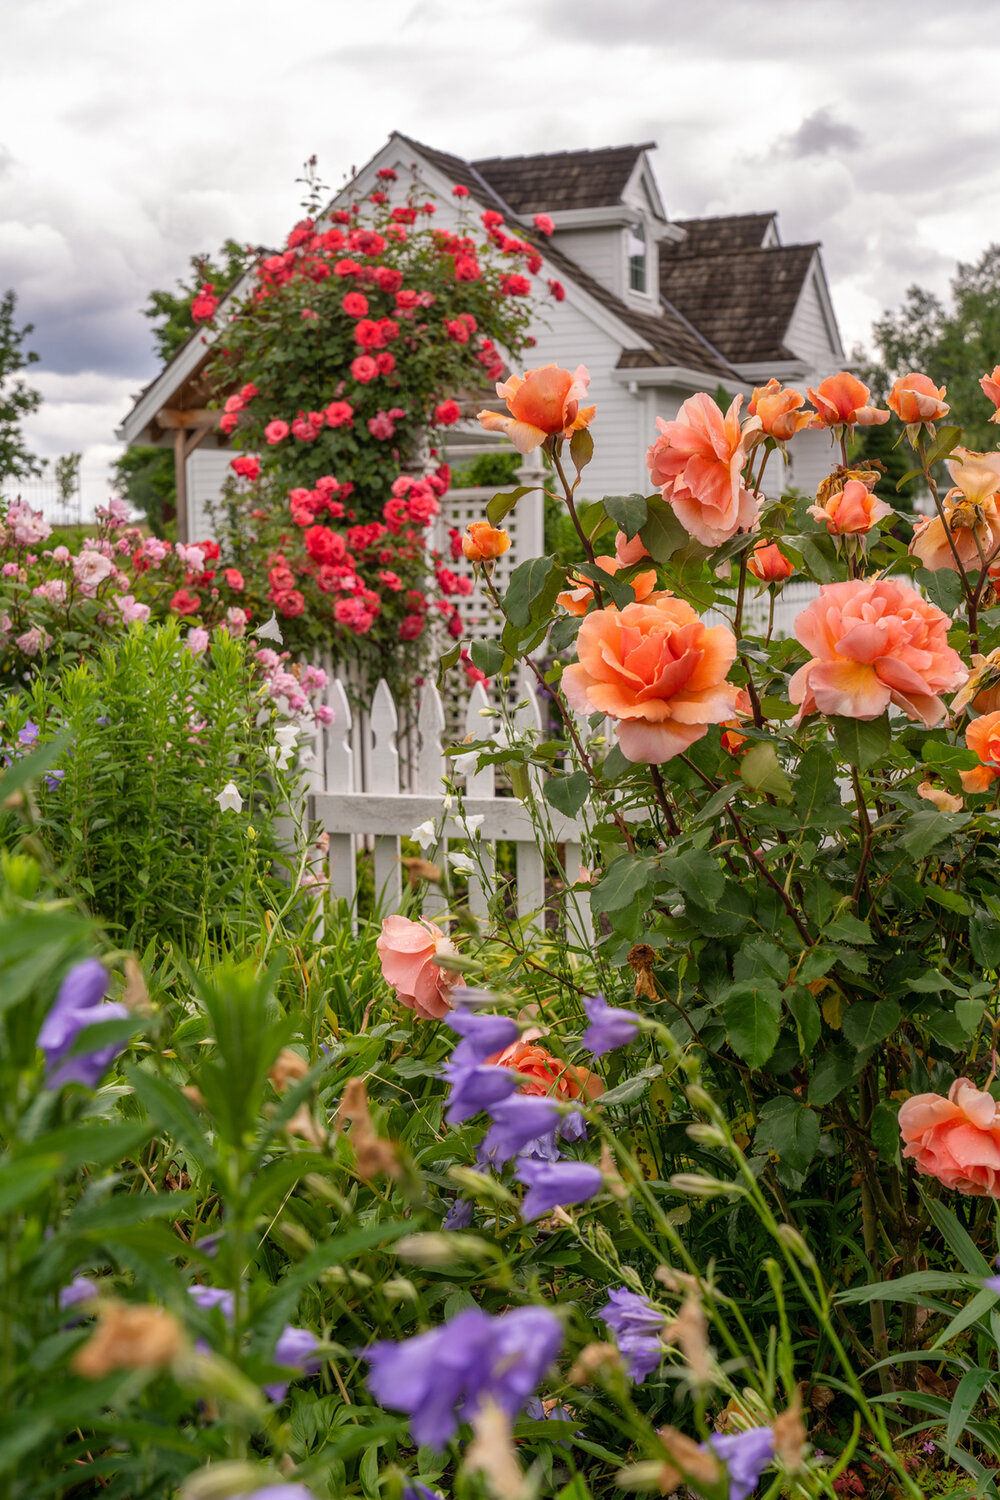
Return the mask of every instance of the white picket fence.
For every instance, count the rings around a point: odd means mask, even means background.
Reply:
[[[406,786],[401,779],[398,711],[385,680],[378,684],[368,712],[357,725],[342,680],[333,677],[326,690],[326,700],[335,717],[329,728],[317,728],[313,761],[307,770],[309,812],[327,836],[331,893],[356,908],[356,857],[362,846],[372,851],[376,897],[384,913],[398,910],[402,893],[400,840],[428,821],[439,830],[438,842],[425,856],[445,868],[449,841],[459,841],[476,866],[468,875],[467,906],[477,920],[486,922],[496,883],[497,842],[512,841],[516,850],[514,904],[519,923],[545,928],[546,913],[555,911],[577,938],[590,944],[592,933],[587,889],[578,889],[584,833],[582,823],[559,814],[541,799],[541,773],[530,772],[537,826],[526,804],[500,787],[493,765],[460,777],[444,752],[445,705],[435,685],[425,683],[416,716],[412,779]],[[509,723],[513,732],[542,736],[543,716],[531,681],[520,680],[518,705],[510,716],[491,701],[483,684],[476,684],[469,693],[464,715],[465,735],[488,740],[496,723]],[[431,883],[423,899],[423,914],[433,919],[447,910],[445,891]],[[444,776],[464,791],[447,801]],[[359,728],[363,753],[358,753]]]

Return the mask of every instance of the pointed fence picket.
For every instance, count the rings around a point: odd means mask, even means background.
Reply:
[[[498,786],[495,768],[489,764],[466,775],[463,797],[446,805],[443,777],[456,778],[455,766],[442,750],[447,711],[436,686],[425,683],[415,718],[409,786],[403,787],[398,743],[399,715],[386,681],[379,682],[366,715],[353,715],[344,682],[334,676],[324,692],[334,719],[328,728],[317,730],[316,754],[309,777],[310,814],[328,835],[331,893],[355,907],[357,850],[364,845],[372,849],[376,894],[384,911],[398,909],[402,892],[400,840],[428,821],[440,830],[438,849],[427,852],[440,863],[446,859],[449,841],[462,840],[475,850],[477,869],[468,875],[468,906],[474,918],[485,923],[496,886],[496,842],[514,842],[516,871],[514,904],[519,922],[542,929],[545,922],[547,857],[551,897],[558,889],[564,897],[564,920],[579,942],[593,940],[587,892],[574,890],[580,871],[584,830],[581,822],[558,813],[542,801],[543,774],[532,769],[528,781],[544,822],[545,851],[527,805]],[[495,711],[484,685],[478,682],[469,692],[464,715],[465,734],[482,740]],[[522,680],[513,721],[515,731],[543,731],[543,715],[531,681]],[[430,884],[424,899],[424,913],[431,918],[446,911],[445,892]]]

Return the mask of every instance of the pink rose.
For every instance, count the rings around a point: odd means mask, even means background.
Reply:
[[[435,924],[425,921],[413,921],[398,914],[384,919],[377,947],[384,979],[393,987],[400,1002],[423,1019],[441,1019],[450,1011],[449,992],[458,981],[458,974],[441,968],[433,961],[438,954],[453,954],[455,950],[446,935]]]
[[[950,618],[908,585],[894,579],[854,580],[822,586],[818,597],[796,617],[795,636],[813,655],[793,676],[788,689],[791,703],[801,705],[798,720],[816,712],[867,720],[878,718],[892,702],[912,718],[933,727],[945,716],[946,706],[939,694],[959,688],[969,675],[957,652],[946,643]]]
[[[115,569],[109,559],[100,552],[90,549],[84,549],[76,557],[73,564],[74,577],[82,590],[88,593],[93,592]]]
[[[150,607],[136,600],[133,596],[126,594],[115,599],[115,603],[121,613],[124,623],[144,622],[148,620],[150,615]]]
[[[737,395],[724,415],[710,395],[700,392],[683,403],[674,421],[656,420],[661,435],[647,452],[646,461],[653,483],[660,486],[664,500],[671,505],[679,521],[696,540],[709,547],[719,546],[738,532],[752,530],[758,522],[758,501],[742,484],[742,470],[747,458],[749,438],[761,429],[760,417],[750,417],[741,430],[739,415],[743,397]]]
[[[270,445],[275,445],[288,437],[290,430],[289,424],[283,420],[277,419],[268,423],[264,430],[265,441]]]
[[[951,1086],[947,1099],[932,1093],[916,1095],[904,1101],[899,1112],[899,1125],[904,1145],[902,1156],[913,1160],[918,1172],[935,1177],[948,1188],[966,1195],[1000,1197],[1000,1108],[988,1092],[978,1090],[970,1080],[960,1077]]]

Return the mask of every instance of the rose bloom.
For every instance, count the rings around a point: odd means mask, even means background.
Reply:
[[[525,1076],[519,1087],[521,1093],[533,1096],[551,1095],[566,1100],[585,1098],[592,1100],[598,1098],[604,1091],[605,1086],[596,1074],[587,1069],[571,1065],[552,1055],[535,1041],[539,1032],[528,1030],[521,1038],[498,1053],[486,1058],[486,1063],[511,1069]]]
[[[561,683],[568,700],[577,713],[604,713],[618,720],[617,733],[622,753],[632,762],[660,764],[683,752],[706,734],[709,724],[726,721],[734,716],[737,688],[724,679],[736,655],[736,639],[726,626],[706,627],[688,603],[667,595],[653,601],[594,611],[581,624],[577,642],[578,661],[564,670]]]
[[[763,583],[774,583],[784,581],[794,572],[793,564],[781,551],[776,543],[768,543],[763,540],[757,543],[747,561],[748,570]]]
[[[245,586],[245,582],[242,573],[236,568],[230,567],[223,570],[223,578],[228,587],[234,591],[239,592],[243,590]]]
[[[74,578],[81,588],[87,591],[94,591],[114,570],[112,562],[100,552],[90,549],[84,549],[76,557],[73,564]]]
[[[459,979],[457,972],[442,969],[434,960],[438,954],[453,955],[455,950],[449,939],[439,927],[427,920],[413,921],[398,914],[384,919],[376,946],[384,979],[396,992],[397,999],[421,1019],[442,1019],[451,1009],[449,993]]]
[[[981,377],[980,384],[984,393],[997,409],[989,419],[993,423],[1000,422],[1000,365],[996,365],[990,375]]]
[[[173,612],[182,615],[189,615],[197,612],[201,605],[200,597],[186,589],[180,589],[173,596],[170,602],[170,607]]]
[[[515,375],[496,385],[497,395],[506,400],[509,416],[484,410],[478,414],[480,423],[487,431],[503,431],[520,453],[531,452],[551,436],[567,436],[588,426],[596,410],[595,406],[581,407],[580,402],[585,397],[590,378],[586,366],[580,365],[571,373],[553,364],[526,373],[523,377]]]
[[[909,550],[929,570],[945,568],[957,571],[956,556],[964,572],[979,573],[985,559],[989,562],[1000,548],[1000,510],[997,493],[1000,488],[1000,453],[976,453],[964,448],[956,448],[947,463],[955,487],[945,495],[943,505],[945,520],[938,516],[923,519],[916,524]]]
[[[509,534],[501,529],[494,528],[487,522],[471,522],[462,540],[462,551],[467,560],[474,562],[482,562],[494,560],[507,551],[511,546]]]
[[[631,566],[650,555],[639,534],[629,539],[623,530],[619,530],[616,534],[615,543],[615,556],[620,566],[624,568]]]
[[[1000,710],[1000,647],[985,656],[974,653],[971,659],[972,670],[968,681],[951,702],[952,713],[958,713],[970,703],[977,713],[983,715]]]
[[[805,398],[800,391],[789,388],[784,390],[777,379],[772,377],[763,388],[755,388],[747,410],[748,415],[760,417],[762,434],[773,437],[778,443],[787,441],[803,428],[808,427],[812,419],[812,414],[799,410],[804,406]]]
[[[264,430],[265,441],[270,445],[274,445],[286,439],[291,431],[288,423],[278,418],[268,423]]]
[[[896,380],[887,399],[887,404],[900,420],[908,425],[933,422],[945,416],[950,409],[944,399],[946,387],[938,389],[926,374],[912,372]]]
[[[807,395],[818,411],[811,423],[813,427],[834,429],[855,425],[880,425],[888,421],[890,412],[868,406],[869,388],[849,372],[841,372],[824,379],[816,389],[807,388]]]
[[[824,503],[808,507],[808,514],[818,522],[824,522],[830,535],[866,534],[882,519],[893,512],[891,506],[879,499],[859,479],[849,479],[840,490],[830,494]]]
[[[890,579],[849,581],[821,586],[819,596],[799,614],[794,624],[797,638],[812,654],[812,659],[795,673],[789,685],[789,700],[801,706],[797,722],[815,712],[868,720],[877,718],[893,704],[930,727],[941,721],[947,708],[939,694],[961,687],[969,675],[959,655],[946,643],[950,618],[906,583]]]
[[[945,787],[930,782],[926,780],[917,785],[917,793],[921,798],[930,802],[941,811],[954,813],[961,811],[963,804],[963,799],[959,796],[949,793]]]
[[[560,593],[555,600],[573,616],[582,616],[586,614],[593,596],[593,585],[590,580],[580,579],[580,586]],[[655,569],[638,574],[630,583],[638,602],[646,600],[656,587],[657,575]],[[600,555],[595,560],[598,566],[609,576],[613,576],[619,572],[621,567],[616,556]]]
[[[1000,711],[994,711],[972,721],[965,730],[966,746],[977,755],[981,764],[973,769],[960,772],[963,789],[970,794],[988,791],[996,780],[1000,779]]]
[[[935,1178],[948,1188],[966,1195],[1000,1197],[1000,1112],[996,1102],[988,1092],[978,1090],[970,1080],[961,1077],[952,1084],[947,1098],[931,1093],[915,1095],[903,1102],[898,1117],[904,1148],[903,1159],[912,1159],[918,1172]]]
[[[730,539],[738,530],[750,531],[757,522],[758,500],[742,485],[742,470],[747,458],[749,439],[760,430],[760,417],[752,417],[741,431],[739,413],[743,398],[737,394],[724,416],[711,396],[700,392],[683,403],[675,420],[656,419],[660,435],[647,451],[646,462],[652,479],[687,531],[705,546],[715,547]]]

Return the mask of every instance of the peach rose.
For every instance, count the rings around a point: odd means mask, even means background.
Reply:
[[[968,681],[951,702],[952,713],[958,713],[971,703],[977,714],[984,715],[1000,710],[1000,648],[996,648],[986,656],[974,653],[971,659],[972,670]]]
[[[634,565],[650,555],[639,533],[630,539],[626,537],[624,530],[617,530],[615,541],[615,555],[619,564],[623,568]]]
[[[450,1009],[449,991],[460,979],[456,972],[441,968],[433,961],[437,954],[453,954],[455,950],[446,935],[434,924],[426,920],[413,921],[398,914],[384,919],[377,945],[384,980],[395,989],[398,1000],[422,1019],[442,1019]]]
[[[946,415],[951,408],[943,399],[946,393],[946,387],[938,389],[926,374],[912,372],[896,380],[887,399],[887,404],[900,420],[908,425],[932,423]]]
[[[519,376],[514,374],[505,382],[496,384],[496,393],[506,401],[510,416],[483,410],[478,414],[480,423],[487,431],[503,431],[520,453],[530,453],[550,436],[567,436],[589,425],[597,409],[592,405],[581,409],[580,403],[585,397],[590,378],[588,370],[581,364],[571,373],[552,364]]]
[[[977,755],[982,764],[970,770],[960,772],[963,789],[968,793],[973,794],[988,791],[1000,776],[1000,711],[996,711],[973,720],[966,728],[965,737],[967,747]]]
[[[798,410],[804,406],[805,397],[798,391],[790,388],[784,390],[777,379],[772,377],[765,387],[754,389],[752,398],[747,409],[748,415],[760,417],[762,433],[780,442],[788,441],[801,429],[809,426],[812,420],[812,414]]]
[[[990,375],[981,377],[980,384],[984,393],[997,409],[989,419],[993,423],[1000,422],[1000,365],[996,365]]]
[[[913,1160],[918,1172],[935,1177],[948,1188],[967,1195],[1000,1197],[1000,1110],[990,1093],[978,1090],[967,1078],[959,1078],[951,1086],[947,1099],[932,1093],[916,1095],[904,1101],[899,1112],[899,1125],[904,1145],[902,1156]]]
[[[589,580],[581,579],[579,587],[561,592],[557,597],[557,602],[571,614],[577,616],[585,616],[593,596],[593,586]],[[646,600],[656,587],[657,577],[655,570],[650,570],[637,575],[630,583],[638,602]],[[594,558],[598,566],[609,576],[614,576],[622,569],[616,556],[600,555]]]
[[[964,800],[959,796],[948,792],[946,788],[929,781],[922,781],[917,788],[917,793],[921,798],[930,802],[941,811],[956,813],[962,810]]]
[[[878,521],[892,513],[892,507],[874,495],[864,483],[856,479],[849,479],[841,490],[829,495],[824,504],[809,506],[808,513],[818,522],[825,522],[828,532],[832,535],[868,533]]]
[[[958,654],[947,643],[948,617],[909,585],[892,579],[846,581],[822,586],[818,596],[795,619],[795,634],[813,658],[795,673],[789,685],[789,701],[801,705],[797,722],[815,711],[865,720],[878,718],[892,702],[912,718],[933,727],[947,711],[940,694],[960,687],[969,675]]]
[[[1000,488],[1000,453],[978,453],[957,447],[947,464],[955,486],[945,495],[943,503],[944,517],[925,518],[916,524],[909,549],[930,571],[945,568],[957,571],[956,555],[963,571],[977,573],[982,569],[984,558],[988,563],[1000,549],[1000,509],[997,492]]]
[[[757,543],[747,561],[747,569],[763,583],[774,583],[784,581],[794,572],[794,567],[790,560],[783,554],[776,543],[768,543],[763,540]]]
[[[646,461],[653,483],[660,486],[664,500],[669,503],[684,527],[703,545],[715,548],[740,530],[749,531],[757,524],[760,503],[742,484],[742,471],[748,455],[750,440],[761,428],[760,417],[752,417],[740,428],[739,413],[743,398],[737,394],[725,415],[709,395],[700,392],[683,403],[674,421],[658,418],[656,423],[661,435],[647,451]]]
[[[529,1031],[501,1052],[487,1059],[488,1063],[512,1069],[525,1076],[519,1087],[520,1092],[536,1096],[553,1095],[566,1101],[583,1097],[589,1100],[597,1099],[604,1091],[605,1086],[598,1075],[584,1068],[571,1065],[552,1055],[533,1040],[533,1033]]]
[[[477,563],[494,560],[508,551],[511,544],[509,534],[504,530],[495,528],[485,521],[471,522],[462,541],[462,551],[467,560]]]
[[[707,627],[686,602],[666,594],[648,602],[594,611],[582,622],[577,639],[578,662],[565,669],[561,682],[569,703],[578,713],[604,713],[618,720],[617,733],[622,753],[632,762],[662,764],[707,734],[708,725],[732,719],[738,690],[724,679],[736,655],[736,639],[726,626]]]
[[[888,421],[889,411],[868,406],[869,388],[849,372],[840,372],[823,380],[816,389],[808,388],[807,395],[817,409],[817,415],[812,418],[811,425],[818,428],[835,428],[857,425],[879,425]]]

